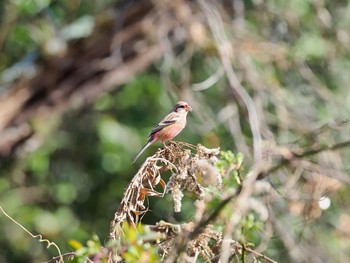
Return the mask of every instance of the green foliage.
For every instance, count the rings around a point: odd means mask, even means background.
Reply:
[[[234,188],[238,188],[240,185],[242,181],[240,170],[241,172],[243,169],[242,165],[244,158],[243,154],[241,153],[237,153],[236,155],[231,151],[221,151],[220,154],[221,159],[218,161],[216,165],[220,173],[220,174],[224,175],[223,185],[227,187],[231,187],[234,186]]]
[[[109,241],[104,248],[97,235],[95,235],[87,241],[86,246],[83,246],[78,240],[70,240],[69,244],[75,251],[75,258],[69,262],[78,263],[82,263],[89,259],[99,260],[99,262],[107,262],[110,250],[118,249],[120,254],[120,260],[124,260],[131,263],[135,262],[151,262],[149,263],[159,262],[160,258],[158,248],[147,242],[160,238],[160,236],[151,231],[140,223],[136,227],[125,222],[122,227],[124,235],[119,241]]]
[[[74,259],[68,262],[77,263],[82,263],[86,262],[88,257],[94,256],[97,254],[99,254],[102,249],[102,246],[100,241],[97,235],[93,235],[91,239],[86,242],[86,246],[84,246],[79,242],[75,240],[69,240],[69,245],[75,250],[75,254]],[[102,261],[99,262],[107,262],[107,260],[102,258],[98,258]]]
[[[48,7],[51,1],[52,0],[14,0],[16,1],[12,1],[12,2],[17,9],[20,16],[32,16],[38,13],[43,10],[43,9]]]
[[[123,226],[123,231],[125,234],[125,238],[121,241],[122,245],[127,246],[126,250],[122,253],[122,257],[128,262],[149,262],[153,263],[155,262],[159,262],[160,258],[159,252],[157,247],[153,246],[149,243],[145,243],[144,241],[153,240],[159,237],[145,228],[142,224],[138,224],[136,228],[130,224],[124,223]]]

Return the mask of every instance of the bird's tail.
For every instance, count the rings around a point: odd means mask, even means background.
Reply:
[[[145,150],[154,142],[153,140],[149,140],[145,146],[144,146],[133,160],[132,163],[134,163]]]

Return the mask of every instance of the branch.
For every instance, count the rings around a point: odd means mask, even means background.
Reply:
[[[300,159],[307,157],[326,151],[332,151],[344,148],[350,146],[350,140],[346,141],[329,146],[322,146],[316,149],[304,151],[303,153],[299,153],[291,152],[292,156],[292,157],[288,158],[284,158],[282,159],[276,164],[263,171],[260,172],[258,176],[258,180],[261,180],[268,176],[268,174],[275,172],[285,166],[289,164],[295,160]]]
[[[46,261],[42,263],[56,263],[61,261],[58,261],[62,258],[67,258],[68,261],[73,260],[74,256],[75,258],[76,253],[74,252],[68,252],[66,253],[65,253],[60,256],[54,257],[51,259],[47,261]],[[64,262],[63,260],[62,262]]]

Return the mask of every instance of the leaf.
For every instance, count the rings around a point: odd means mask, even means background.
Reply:
[[[77,250],[83,247],[83,246],[79,241],[72,239],[68,241],[68,243],[73,249]]]

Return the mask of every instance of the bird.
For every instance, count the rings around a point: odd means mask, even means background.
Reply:
[[[183,130],[186,125],[186,118],[189,111],[192,111],[192,109],[187,102],[179,101],[174,106],[171,112],[160,121],[151,131],[147,142],[134,159],[132,163],[134,163],[146,149],[156,141],[161,141],[165,146],[165,142],[172,140],[176,136]]]

